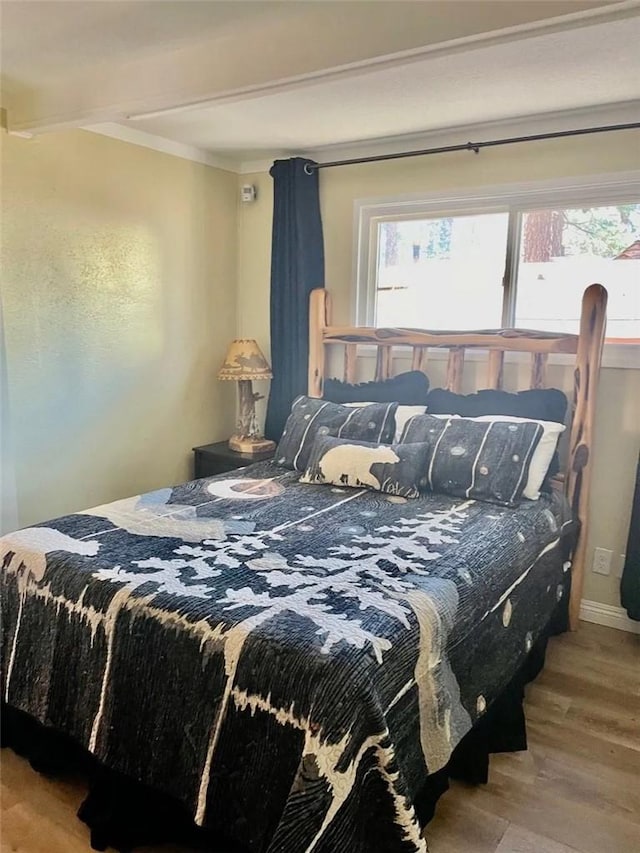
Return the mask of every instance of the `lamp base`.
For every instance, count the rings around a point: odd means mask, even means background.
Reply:
[[[276,444],[272,441],[260,436],[254,436],[232,435],[229,440],[229,448],[235,452],[247,454],[258,454],[270,452],[275,450]]]

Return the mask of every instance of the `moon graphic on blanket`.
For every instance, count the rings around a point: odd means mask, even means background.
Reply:
[[[207,485],[207,491],[214,496],[231,500],[258,500],[276,497],[282,494],[285,490],[283,486],[271,479],[250,479],[234,478],[223,480],[215,480]]]

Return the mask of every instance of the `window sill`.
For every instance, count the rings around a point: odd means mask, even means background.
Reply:
[[[602,362],[602,367],[609,368],[640,369],[640,343],[624,344],[609,343],[605,344]]]

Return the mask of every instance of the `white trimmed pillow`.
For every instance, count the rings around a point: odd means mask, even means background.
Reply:
[[[490,502],[512,507],[517,506],[522,498],[533,453],[543,434],[543,427],[534,421],[510,422],[498,419],[482,422],[478,420],[451,415],[440,417],[426,413],[409,419],[400,443],[415,443],[424,442],[430,445],[429,463],[426,473],[428,488],[433,491],[465,498]]]
[[[557,447],[560,436],[565,431],[565,426],[556,422],[539,420],[503,415],[484,415],[464,419],[473,421],[490,422],[535,423],[540,425],[543,430],[542,436],[534,451],[529,467],[527,482],[522,494],[525,499],[536,500],[540,497],[540,491]],[[431,416],[439,418],[460,417],[445,414],[435,414]]]
[[[517,423],[530,422],[539,424],[543,429],[543,434],[534,452],[530,463],[527,483],[523,492],[523,497],[532,500],[537,500],[540,496],[540,490],[548,471],[560,437],[565,429],[565,425],[554,422],[522,418],[513,416],[493,415],[486,415],[473,418],[471,420],[484,421],[503,421]]]
[[[396,425],[393,443],[399,443],[406,423],[411,418],[416,415],[426,414],[426,406],[422,405],[405,405],[399,404],[395,412],[395,421]],[[351,402],[342,404],[348,407],[357,408],[373,405],[373,402]]]
[[[393,437],[395,424],[394,415],[397,403],[377,403],[362,410],[358,410],[317,398],[299,396],[294,401],[274,457],[275,464],[301,471],[305,471],[311,448],[316,435],[334,435],[343,439],[370,440],[385,444],[390,443]]]

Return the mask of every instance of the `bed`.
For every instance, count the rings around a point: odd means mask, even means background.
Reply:
[[[345,346],[345,379],[353,379],[358,345],[376,345],[378,379],[391,374],[393,346],[410,347],[414,367],[421,368],[430,347],[449,347],[448,386],[458,389],[466,348],[489,350],[489,384],[499,388],[505,350],[532,352],[532,386],[542,387],[548,353],[576,354],[576,393],[565,478],[557,478],[553,492],[514,508],[433,493],[409,500],[367,489],[301,483],[299,473],[270,462],[102,506],[7,535],[0,542],[2,572],[2,684],[7,742],[46,771],[81,765],[93,778],[91,793],[81,811],[98,849],[180,837],[205,841],[209,849],[294,853],[331,851],[421,853],[427,848],[421,831],[450,775],[485,780],[490,751],[525,747],[522,688],[541,666],[547,636],[577,621],[583,565],[595,391],[604,333],[606,292],[597,284],[585,291],[580,336],[528,332],[440,333],[336,327],[330,324],[328,293],[315,290],[311,298],[309,397],[321,397],[329,350]]]

